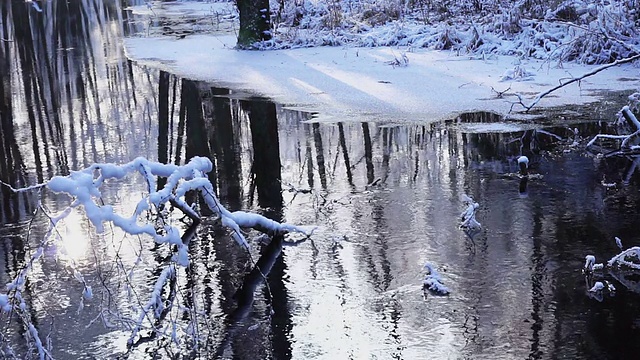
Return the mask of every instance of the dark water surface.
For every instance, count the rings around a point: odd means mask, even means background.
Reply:
[[[31,320],[55,359],[100,358],[375,359],[469,359],[634,358],[640,349],[640,287],[628,273],[624,284],[607,274],[618,291],[600,302],[587,296],[585,280],[580,271],[587,253],[603,261],[616,254],[615,235],[627,246],[640,245],[639,179],[628,159],[593,157],[582,151],[586,139],[607,128],[604,123],[582,120],[555,126],[509,123],[492,114],[467,114],[449,122],[395,125],[370,123],[317,123],[309,113],[290,110],[264,99],[238,99],[232,91],[133,64],[122,55],[121,38],[145,26],[129,18],[120,1],[53,1],[44,3],[41,14],[24,1],[0,1],[0,55],[1,85],[0,179],[17,187],[38,183],[97,162],[125,163],[141,155],[151,160],[181,164],[194,156],[209,156],[216,168],[209,176],[222,201],[230,210],[252,210],[289,223],[319,226],[311,238],[295,246],[283,246],[281,238],[269,240],[251,231],[252,260],[214,219],[205,219],[190,244],[192,266],[178,270],[176,280],[167,285],[162,297],[174,297],[179,305],[166,311],[153,332],[148,323],[130,349],[126,347],[133,326],[172,250],[143,237],[127,236],[114,228],[97,235],[79,209],[70,213],[31,270],[23,292]],[[9,283],[23,269],[46,232],[48,217],[38,207],[38,193],[15,194],[0,186],[0,283]],[[131,176],[103,187],[102,199],[126,215],[146,191],[142,177]],[[5,352],[10,343],[17,358],[37,357],[25,337],[25,325],[14,316],[0,314],[0,342]],[[480,203],[477,219],[484,226],[477,234],[467,234],[459,228],[464,193]],[[423,291],[424,263],[433,263],[452,293],[442,298]],[[544,175],[524,184],[515,176],[517,156],[529,155],[533,173]],[[42,205],[51,214],[66,208],[70,198],[42,191]],[[94,299],[82,301],[83,284],[75,276],[76,270],[93,287]],[[253,267],[252,258],[268,276],[268,288]]]

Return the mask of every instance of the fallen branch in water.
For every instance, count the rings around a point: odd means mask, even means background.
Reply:
[[[619,120],[624,120],[630,128],[635,129],[631,134],[621,135],[598,134],[591,140],[587,143],[586,148],[593,146],[598,139],[607,139],[622,140],[620,147],[617,151],[612,152],[607,156],[618,155],[636,155],[640,154],[640,122],[632,112],[629,106],[624,106],[618,114]]]

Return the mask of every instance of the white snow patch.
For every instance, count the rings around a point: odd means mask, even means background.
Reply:
[[[447,51],[416,49],[406,54],[411,63],[405,67],[392,67],[385,63],[397,57],[398,49],[389,47],[362,48],[328,47],[262,51],[240,51],[234,49],[236,38],[233,34],[215,35],[192,35],[179,40],[174,37],[130,38],[125,40],[126,55],[142,64],[158,67],[187,78],[214,82],[218,85],[270,98],[277,102],[320,113],[320,120],[392,121],[423,122],[452,118],[455,113],[470,111],[491,111],[506,115],[517,100],[512,94],[518,93],[531,100],[536,94],[557,84],[558,80],[580,75],[594,68],[594,66],[565,63],[560,69],[538,60],[518,60],[523,68],[535,69],[535,81],[502,81],[501,73],[514,68],[515,56],[496,56],[489,60],[476,60]],[[567,104],[582,104],[598,100],[596,93],[603,89],[622,90],[640,86],[640,69],[623,65],[587,78],[578,84],[565,87],[542,99],[538,106],[545,107]],[[624,82],[616,80],[623,77],[637,80]],[[500,99],[496,93],[510,88]]]

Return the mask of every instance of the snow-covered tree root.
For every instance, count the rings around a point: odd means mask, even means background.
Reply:
[[[218,200],[206,175],[213,167],[209,158],[195,157],[183,166],[153,162],[141,157],[123,165],[105,164],[94,164],[85,169],[73,172],[67,176],[56,176],[44,184],[24,189],[10,189],[17,192],[46,188],[56,193],[66,193],[72,198],[69,206],[57,215],[49,215],[41,204],[38,209],[43,211],[49,219],[49,229],[37,248],[12,282],[7,285],[7,293],[0,293],[0,314],[10,317],[15,314],[22,320],[25,330],[25,337],[40,359],[51,358],[48,348],[42,342],[35,327],[31,322],[22,293],[33,264],[41,259],[45,246],[62,237],[57,231],[57,224],[69,215],[73,209],[82,207],[86,216],[98,233],[104,233],[105,224],[110,224],[130,235],[147,235],[157,243],[175,246],[176,252],[164,267],[154,285],[150,297],[146,302],[138,300],[140,311],[138,318],[132,321],[123,321],[132,332],[127,344],[132,347],[142,328],[149,329],[152,333],[169,336],[174,343],[178,344],[175,322],[161,330],[160,323],[175,304],[175,290],[171,290],[168,299],[162,299],[163,288],[169,283],[174,289],[178,266],[189,266],[187,238],[193,235],[194,227],[201,221],[198,212],[186,202],[185,195],[189,192],[198,192],[209,209],[220,219],[222,224],[230,229],[232,238],[243,248],[249,250],[249,245],[240,228],[252,228],[266,233],[282,235],[289,232],[297,232],[310,236],[312,232],[297,226],[277,222],[260,215],[241,211],[229,212]],[[132,215],[125,217],[116,213],[112,205],[103,204],[100,189],[105,182],[112,179],[120,180],[134,172],[142,175],[148,187],[148,194],[139,200]],[[195,222],[182,237],[178,228],[163,220],[155,224],[138,222],[145,216],[164,208],[168,202],[179,209]],[[94,293],[71,260],[71,265],[75,278],[82,282],[84,287],[82,301],[91,299]],[[11,348],[3,336],[1,340],[4,355],[11,356]],[[164,178],[164,186],[158,190],[158,178]],[[192,332],[194,339],[200,335]],[[126,273],[123,267],[119,266],[120,270]],[[99,315],[104,317],[105,310]],[[121,318],[118,313],[115,318]]]

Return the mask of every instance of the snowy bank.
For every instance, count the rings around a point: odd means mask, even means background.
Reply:
[[[526,99],[533,99],[536,94],[556,85],[560,79],[565,81],[592,70],[595,66],[565,63],[558,67],[556,62],[546,62],[539,60],[522,60],[512,56],[490,56],[483,58],[477,56],[459,55],[455,52],[398,47],[355,48],[351,47],[322,47],[264,51],[240,51],[234,49],[236,41],[235,34],[223,33],[192,35],[180,39],[175,36],[142,37],[125,39],[126,55],[139,63],[157,67],[187,78],[207,81],[251,95],[263,96],[288,106],[319,113],[319,120],[340,121],[359,121],[424,122],[453,117],[456,113],[475,111],[490,111],[507,114],[517,100],[516,92]],[[569,104],[582,104],[597,101],[604,90],[628,90],[640,87],[640,69],[631,65],[622,65],[587,78],[579,83],[562,88],[540,102],[538,107],[548,107]],[[510,76],[523,72],[527,77]],[[520,111],[523,107],[515,106],[514,111]],[[497,94],[509,89],[502,97]]]

